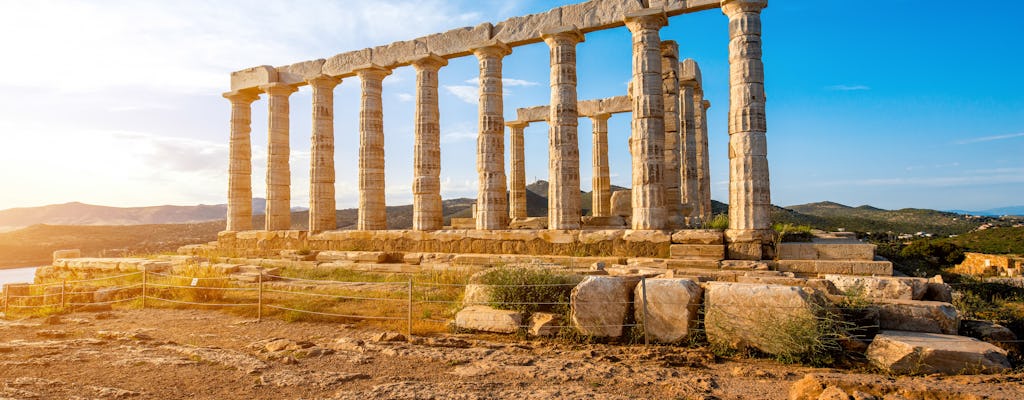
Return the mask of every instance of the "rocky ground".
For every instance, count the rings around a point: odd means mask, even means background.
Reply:
[[[705,350],[652,346],[584,345],[461,335],[415,338],[410,344],[400,335],[335,323],[291,323],[275,320],[261,322],[214,311],[191,311],[161,309],[72,314],[44,319],[0,321],[0,399],[158,399],[181,398],[220,399],[277,399],[281,398],[328,399],[405,398],[425,399],[546,398],[590,399],[595,398],[767,399],[976,398],[1024,399],[1024,373],[984,376],[898,378],[779,364],[770,360],[718,359]]]

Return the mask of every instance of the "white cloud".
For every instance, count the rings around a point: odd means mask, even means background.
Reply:
[[[444,89],[462,101],[471,104],[477,104],[479,99],[478,86],[458,85],[443,85]]]
[[[412,102],[415,98],[416,97],[412,94],[408,93],[397,93],[396,96],[400,102]]]
[[[956,142],[956,144],[962,145],[976,143],[992,141],[1010,139],[1021,137],[1024,137],[1024,132],[1020,133],[1016,133],[1010,134],[989,136],[983,137],[974,138]]]
[[[870,87],[865,85],[855,84],[852,85],[848,84],[841,84],[829,86],[825,88],[826,90],[837,91],[863,91],[870,90]]]
[[[531,86],[536,86],[540,83],[531,81],[519,79],[511,78],[502,78],[502,83],[504,87],[514,87],[518,86],[522,87]],[[475,77],[466,80],[463,82],[478,86],[479,86],[479,77]]]

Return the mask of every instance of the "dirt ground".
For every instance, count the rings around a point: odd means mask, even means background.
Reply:
[[[367,399],[371,398],[454,399],[516,398],[521,399],[676,399],[772,399],[801,398],[852,398],[1024,398],[1024,373],[984,376],[898,378],[787,365],[768,360],[718,359],[705,350],[658,346],[582,345],[466,335],[445,335],[408,341],[399,335],[336,323],[313,323],[267,320],[257,323],[250,319],[214,311],[158,309],[86,313],[13,321],[0,321],[0,399]],[[837,387],[862,397],[834,393]]]

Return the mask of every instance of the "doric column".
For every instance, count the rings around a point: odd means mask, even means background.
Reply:
[[[579,164],[576,53],[576,45],[584,40],[583,34],[574,27],[563,27],[541,35],[550,50],[550,86],[549,127],[549,166],[548,229],[580,229],[581,204]]]
[[[502,75],[502,58],[511,53],[511,48],[500,41],[491,41],[472,49],[479,62],[479,128],[477,154],[477,168],[479,179],[479,191],[477,201],[476,228],[488,230],[505,229],[508,225],[508,211],[504,165],[504,129]]]
[[[699,208],[700,212],[699,217],[701,221],[710,221],[712,217],[711,190],[708,142],[707,109],[712,105],[709,101],[701,99],[696,114],[695,125],[697,128],[697,172]],[[697,94],[702,98],[703,94],[703,90],[698,90]]]
[[[723,13],[728,16],[730,37],[729,50],[730,78],[729,135],[730,186],[729,201],[729,230],[725,233],[729,243],[727,256],[731,259],[760,259],[762,255],[762,244],[767,242],[770,234],[770,206],[769,173],[767,157],[764,79],[762,58],[760,12],[767,4],[767,0],[723,0],[721,6]]]
[[[665,225],[666,214],[664,207],[664,110],[662,85],[660,39],[659,30],[668,23],[663,9],[653,8],[626,14],[625,23],[632,35],[632,81],[633,85],[630,148],[632,159],[632,229],[662,229]]]
[[[599,114],[590,117],[592,124],[592,166],[593,170],[592,179],[592,215],[600,217],[611,216],[611,205],[610,176],[608,158],[608,120],[611,114]]]
[[[681,147],[682,160],[680,172],[681,182],[681,200],[683,212],[691,226],[696,226],[699,222],[700,210],[698,160],[698,139],[699,133],[696,110],[701,100],[694,96],[699,85],[699,71],[693,59],[686,59],[680,65],[680,113],[682,146]]]
[[[678,46],[675,41],[662,41],[661,47],[662,85],[665,111],[664,116],[665,135],[664,144],[664,172],[665,208],[669,226],[675,228],[682,227],[684,223],[681,215],[680,164],[681,141],[680,135],[679,106],[680,86],[679,75]]]
[[[361,105],[359,117],[360,140],[359,145],[359,204],[357,224],[357,230],[383,230],[387,228],[387,219],[385,205],[385,177],[384,138],[382,108],[382,80],[392,72],[390,70],[374,65],[370,65],[359,69],[356,72],[361,81]]]
[[[510,187],[510,216],[511,220],[523,219],[528,217],[527,210],[525,164],[524,135],[525,128],[530,124],[528,122],[512,121],[505,124],[510,128],[511,156]]]
[[[265,220],[265,229],[269,231],[280,230],[287,230],[291,228],[290,194],[290,167],[289,158],[290,154],[289,133],[289,95],[298,89],[293,86],[281,83],[272,83],[260,87],[268,96],[268,163],[266,184],[267,188]]]
[[[312,89],[312,126],[310,166],[310,188],[309,231],[314,233],[337,229],[336,218],[334,147],[334,111],[333,92],[335,87],[340,83],[342,79],[322,75],[307,81]]]
[[[440,135],[438,93],[438,70],[449,62],[443,58],[432,54],[412,62],[417,73],[416,84],[416,103],[415,118],[413,202],[413,230],[434,230],[441,229],[443,225],[443,212],[440,191]]]
[[[243,231],[252,229],[251,146],[251,103],[259,98],[258,93],[233,91],[223,95],[231,104],[229,155],[227,222],[226,231]]]

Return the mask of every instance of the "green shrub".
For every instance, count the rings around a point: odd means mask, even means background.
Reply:
[[[709,221],[704,224],[706,229],[727,229],[729,226],[729,215],[722,213],[724,214],[717,214]]]
[[[491,285],[489,289],[489,302],[492,307],[500,309],[512,310],[528,313],[539,311],[564,311],[568,309],[567,305],[572,289],[579,280],[577,277],[559,273],[543,268],[515,267],[496,267],[481,273],[476,279],[477,283],[485,285]]]

